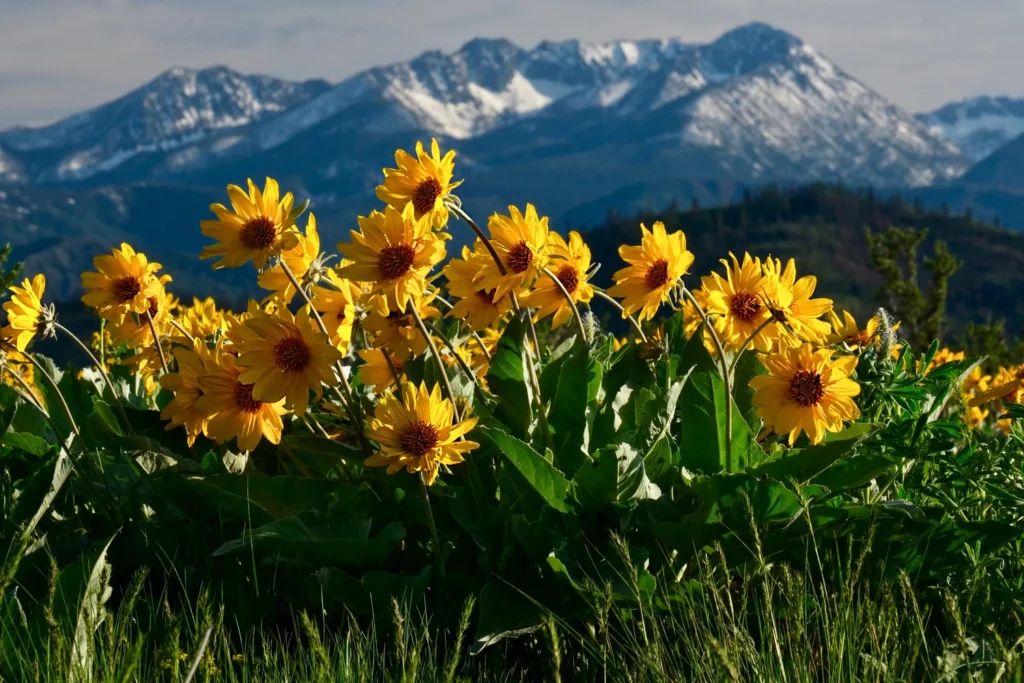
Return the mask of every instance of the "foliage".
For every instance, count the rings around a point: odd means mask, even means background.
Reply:
[[[877,234],[867,231],[867,240],[873,264],[885,280],[879,296],[889,310],[906,326],[908,339],[915,346],[926,345],[930,340],[941,337],[944,331],[949,279],[964,265],[952,255],[943,241],[936,241],[933,246],[934,256],[923,260],[924,267],[930,277],[928,292],[923,294],[918,279],[918,248],[927,236],[927,231],[890,227],[886,232]]]
[[[814,295],[816,280],[775,259],[753,262],[750,289],[718,298],[708,283],[691,289],[692,242],[656,223],[625,256],[633,266],[625,298],[673,310],[622,340],[602,330],[575,295],[594,275],[579,255],[550,255],[547,223],[530,207],[497,217],[463,262],[480,273],[463,301],[495,309],[494,295],[524,296],[547,277],[565,299],[572,321],[554,329],[516,301],[480,330],[440,312],[447,302],[429,274],[444,259],[444,220],[470,220],[450,191],[450,168],[403,156],[403,166],[423,162],[427,191],[410,184],[408,205],[362,221],[337,270],[328,267],[311,215],[303,235],[295,224],[306,208],[272,182],[228,190],[239,218],[222,205],[203,227],[229,266],[267,260],[260,285],[272,293],[240,315],[219,310],[213,301],[179,305],[165,288],[159,268],[126,244],[97,260],[84,300],[103,317],[90,368],[61,370],[41,354],[16,352],[8,336],[0,401],[0,620],[0,675],[22,681],[44,665],[47,675],[85,681],[98,668],[130,680],[146,668],[172,680],[181,675],[181,637],[188,638],[185,661],[206,634],[212,667],[263,680],[282,664],[296,678],[336,665],[369,678],[401,672],[402,681],[478,674],[537,679],[768,680],[794,674],[802,680],[920,679],[991,667],[1018,669],[1024,610],[1024,440],[1019,379],[1004,379],[992,396],[976,376],[981,360],[896,342],[886,315],[852,336],[821,319],[833,302]],[[67,334],[47,307],[23,292],[9,321],[37,335]],[[130,624],[138,609],[155,634],[148,645]],[[281,664],[288,639],[304,643],[294,663]]]
[[[6,291],[11,285],[15,283],[21,272],[22,264],[17,262],[9,265],[6,264],[11,255],[12,249],[10,244],[5,244],[0,250],[0,290]]]

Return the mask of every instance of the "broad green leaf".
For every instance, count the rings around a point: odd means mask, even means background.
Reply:
[[[493,578],[485,586],[478,601],[479,616],[474,643],[470,649],[471,654],[479,654],[487,647],[501,640],[531,633],[539,629],[543,623],[543,612],[537,604],[517,589],[499,578]]]
[[[498,397],[498,403],[492,412],[501,422],[509,426],[517,436],[524,438],[528,436],[533,419],[533,399],[530,383],[528,364],[530,351],[526,342],[527,323],[524,312],[512,317],[504,331],[492,358],[487,374],[487,384],[492,394]]]
[[[313,578],[314,596],[313,604],[334,604],[370,616],[380,613],[391,619],[390,607],[392,599],[402,604],[419,604],[427,587],[431,573],[431,567],[427,566],[414,576],[407,576],[384,571],[369,571],[358,579],[338,568],[326,567],[318,570]]]
[[[601,366],[591,358],[589,347],[581,340],[570,351],[560,370],[556,394],[552,400],[548,423],[552,433],[554,448],[560,468],[570,478],[586,460],[590,450],[589,445],[588,415],[596,408],[596,399],[601,380]]]
[[[48,380],[37,377],[35,383],[43,395],[47,411],[62,433],[58,437],[63,439],[72,432],[71,425],[68,420],[61,400],[62,396],[77,426],[82,428],[93,408],[93,399],[97,394],[89,382],[78,379],[73,372],[60,372],[48,357],[36,354],[35,358],[45,370],[47,376],[55,380],[61,396],[56,393]],[[89,438],[83,430],[83,437]],[[35,369],[37,376],[40,370]]]
[[[194,494],[202,496],[231,514],[254,525],[266,524],[273,520],[286,518],[308,509],[326,509],[334,502],[355,495],[357,488],[353,485],[337,480],[282,475],[270,476],[259,474],[232,475],[223,474],[187,479],[187,485]]]
[[[676,366],[674,376],[681,377],[689,373],[718,372],[718,362],[712,357],[703,341],[705,327],[702,323],[688,340],[684,335],[681,324],[677,335],[670,336],[670,351]],[[682,321],[682,310],[671,319]]]
[[[776,522],[790,519],[802,510],[802,506],[796,494],[779,481],[760,479],[750,474],[719,474],[697,477],[689,483],[691,489],[714,513],[715,509],[730,528],[746,528],[751,517],[758,523]]]
[[[837,434],[830,434],[831,438],[818,445],[800,449],[792,449],[781,451],[782,457],[762,463],[750,471],[751,474],[765,475],[780,480],[791,479],[799,483],[806,483],[827,469],[835,462],[851,453],[866,437],[874,426],[869,423],[856,423],[846,430]]]
[[[644,465],[643,455],[629,444],[623,443],[601,449],[596,455],[593,461],[584,465],[573,479],[575,494],[581,505],[591,508],[596,508],[610,503],[632,500],[655,499],[660,496],[660,490],[647,477]]]
[[[19,432],[10,432],[6,434],[0,434],[0,444],[13,448],[22,450],[36,456],[43,456],[48,452],[51,446],[46,440],[36,435]]]
[[[860,487],[881,475],[896,464],[892,459],[883,455],[873,454],[864,454],[845,458],[838,460],[822,473],[812,479],[811,483],[824,486],[834,492],[844,491]]]
[[[749,383],[755,377],[767,373],[756,352],[749,349],[742,354],[736,364],[733,377],[733,396],[739,410],[749,425],[757,425],[760,421],[756,416],[756,408],[752,403],[754,392]]]
[[[561,512],[569,512],[566,500],[568,493],[568,483],[562,473],[556,469],[542,456],[525,443],[502,431],[491,427],[478,427],[476,432],[490,441],[506,460],[528,483],[548,505]]]
[[[301,557],[313,562],[350,567],[380,565],[405,537],[405,529],[399,522],[391,523],[371,538],[366,538],[370,528],[370,520],[354,518],[347,524],[310,528],[299,517],[287,517],[245,532],[242,538],[227,542],[213,552],[213,556],[219,556],[236,551],[251,548],[255,551],[272,554],[283,553]]]
[[[682,391],[678,412],[681,425],[680,445],[682,466],[690,470],[709,474],[721,471],[739,472],[746,468],[753,441],[749,428],[735,403],[731,402],[732,414],[732,431],[731,448],[727,448],[727,424],[726,415],[728,398],[721,377],[713,371],[692,372]]]

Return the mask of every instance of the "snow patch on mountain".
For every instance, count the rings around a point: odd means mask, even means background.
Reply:
[[[1020,135],[1024,134],[1024,98],[982,96],[951,103],[931,112],[920,114],[916,117],[937,134],[943,136],[959,147],[967,157],[974,161],[979,161]]]

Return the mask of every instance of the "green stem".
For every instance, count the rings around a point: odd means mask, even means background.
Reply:
[[[395,387],[395,394],[400,401],[404,401],[401,378],[390,352],[387,349],[379,348],[388,366],[394,381]],[[372,348],[365,330],[360,323],[360,329],[364,345],[368,350]]]
[[[421,489],[424,505],[429,527],[431,532],[434,551],[439,573],[442,579],[445,578],[445,570],[439,537],[431,507],[430,502],[427,485],[425,480],[425,476],[422,472],[420,478]]]
[[[730,376],[734,375],[735,369],[741,356],[758,335],[774,320],[770,316],[761,324],[755,330],[744,342],[734,357],[729,369]]]
[[[585,326],[578,308],[575,303],[572,296],[554,273],[549,268],[544,268],[543,271],[553,282],[566,300],[572,311],[575,322],[582,341],[589,342]]]
[[[732,443],[733,403],[730,375],[724,350],[717,332],[711,324],[708,317],[694,296],[685,286],[681,285],[684,297],[690,301],[701,318],[705,329],[710,333],[718,355],[723,377],[724,388],[726,396],[726,458],[725,469],[727,473],[732,473],[732,454],[731,447]]]
[[[186,329],[175,320],[172,319],[168,321],[173,326],[185,336],[190,342],[190,343],[195,344],[196,340]]]
[[[87,356],[100,373],[104,380],[127,431],[130,435],[134,435],[132,426],[119,397],[115,390],[111,380],[102,362],[96,358],[90,349],[80,339],[64,326],[55,322],[54,327],[65,334],[78,345]]]
[[[447,374],[444,362],[433,339],[421,317],[414,303],[410,303],[408,307],[412,314],[414,319],[432,354],[440,373],[446,393],[452,404],[456,422],[461,422],[462,419],[451,384]]]
[[[469,333],[475,340],[489,364],[491,360],[491,355],[479,334],[471,328],[468,329]],[[453,310],[454,306],[440,295],[436,295],[435,300],[444,305],[449,311]]]
[[[155,323],[148,309],[145,312],[146,318],[153,337],[155,346],[157,350],[163,371],[166,375],[169,373],[168,365],[166,359]]]
[[[624,318],[628,319],[631,324],[638,334],[643,342],[647,344],[648,340],[640,324],[633,316],[626,313],[622,305],[612,297],[607,294],[602,290],[594,288],[594,293],[603,300],[609,303],[621,312]]]
[[[450,351],[463,372],[465,373],[476,383],[476,376],[471,367],[466,362],[457,352],[455,347],[452,342],[443,335],[439,333],[435,327],[432,325],[428,328],[440,338],[442,342]]]
[[[373,450],[366,436],[364,422],[360,405],[356,400],[350,384],[345,374],[342,364],[339,360],[336,364],[336,372],[344,394],[336,387],[332,387],[344,406],[358,438],[365,457],[369,459],[373,454]],[[329,341],[330,335],[319,313],[313,305],[307,293],[300,285],[294,274],[285,261],[281,260],[280,265],[293,286],[307,305],[319,328]],[[383,487],[394,502],[393,491],[381,481]]]

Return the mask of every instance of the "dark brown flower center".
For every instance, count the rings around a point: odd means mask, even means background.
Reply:
[[[399,376],[403,375],[404,369],[404,363],[393,359],[393,363],[396,371]]]
[[[570,294],[574,293],[578,286],[579,282],[578,272],[574,266],[564,264],[556,274],[558,279],[567,291]]]
[[[821,377],[818,373],[810,371],[798,371],[790,380],[787,392],[788,398],[804,407],[810,407],[818,404],[824,394]]]
[[[730,301],[730,312],[742,321],[746,323],[750,323],[760,311],[761,305],[756,295],[752,293],[743,291],[735,293]]]
[[[149,307],[148,309],[149,315],[155,319],[157,314],[159,311],[159,300],[155,297],[148,297]]]
[[[141,282],[135,275],[124,275],[117,278],[114,282],[113,291],[118,302],[123,304],[131,301],[141,292]]]
[[[403,450],[408,453],[417,457],[422,457],[438,444],[439,440],[439,432],[433,425],[422,422],[418,422],[405,429],[400,438],[400,442]]]
[[[521,240],[510,248],[507,257],[507,267],[514,273],[518,274],[524,272],[529,267],[533,260],[534,256],[533,252],[529,245],[525,241]]]
[[[311,352],[305,341],[298,337],[288,337],[277,343],[274,348],[274,364],[284,372],[289,373],[300,372],[308,366],[311,360]]]
[[[871,337],[865,331],[861,331],[847,336],[844,341],[849,347],[860,347],[867,346],[871,339]]]
[[[277,236],[275,224],[270,218],[261,216],[249,219],[239,230],[239,240],[243,247],[249,250],[260,250],[269,248],[274,242]]]
[[[259,412],[263,405],[263,403],[254,399],[252,393],[253,385],[247,385],[237,382],[234,389],[233,396],[235,404],[239,409],[246,413],[254,413]]]
[[[415,211],[415,216],[418,218],[434,209],[436,200],[442,193],[442,188],[438,180],[432,177],[423,181],[414,191],[412,195],[412,201]]]
[[[652,264],[648,269],[645,275],[645,283],[649,290],[655,290],[664,286],[668,281],[668,261],[664,259],[659,259]]]
[[[406,273],[413,265],[415,258],[415,248],[409,244],[398,244],[385,247],[379,252],[377,262],[378,271],[383,279],[388,280],[397,279]]]
[[[344,310],[339,310],[336,315],[336,320],[340,322],[345,320],[346,316]]]
[[[489,290],[482,290],[475,292],[476,297],[483,303],[486,305],[494,306],[495,304],[493,299],[496,290],[493,289]]]

